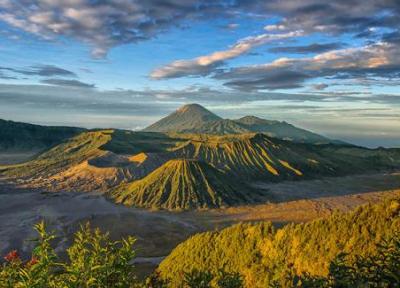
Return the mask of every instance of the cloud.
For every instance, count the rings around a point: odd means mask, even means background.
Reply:
[[[68,110],[86,111],[98,113],[107,113],[118,115],[132,115],[137,112],[141,115],[153,115],[160,106],[176,107],[184,103],[198,103],[206,105],[223,105],[246,103],[257,103],[261,101],[277,101],[304,105],[304,102],[321,103],[333,103],[337,102],[378,104],[400,107],[400,95],[386,94],[372,94],[346,91],[338,92],[321,91],[313,93],[289,93],[246,91],[237,91],[229,89],[213,89],[202,86],[191,86],[181,89],[110,90],[88,89],[84,87],[79,87],[47,85],[14,85],[0,84],[0,106],[8,108],[15,105],[19,107],[27,106],[33,109]],[[138,112],[143,105],[150,108],[142,112]]]
[[[100,0],[96,1],[88,0],[13,0],[2,0],[0,4],[0,21],[5,22],[10,26],[32,34],[47,40],[61,39],[67,37],[75,39],[90,45],[94,57],[105,57],[109,50],[115,46],[147,40],[172,27],[176,27],[184,23],[185,25],[196,20],[214,18],[234,19],[235,15],[257,15],[266,19],[273,16],[279,19],[277,23],[266,26],[266,30],[278,32],[303,30],[307,33],[319,32],[332,34],[351,33],[356,33],[360,35],[372,28],[382,27],[398,30],[400,5],[398,0],[339,0],[321,3],[321,0],[306,0],[302,1],[292,0],[283,1],[277,0],[264,1],[260,0],[188,0],[184,1],[170,0],[149,0],[145,1],[123,0]]]
[[[198,57],[194,59],[186,60],[178,60],[164,66],[156,69],[151,72],[150,77],[157,80],[164,79],[177,78],[187,76],[203,76],[208,75],[215,71],[216,68],[224,64],[224,61],[234,58],[249,52],[251,49],[270,42],[300,36],[304,33],[300,31],[291,32],[278,34],[266,33],[255,36],[247,37],[238,41],[237,43],[230,48],[225,50],[214,52],[210,54]]]
[[[95,85],[82,82],[77,80],[61,79],[46,79],[39,81],[42,83],[57,86],[71,87],[80,88],[95,88]]]
[[[329,88],[329,85],[325,83],[317,83],[319,84],[315,84],[311,86],[316,90],[323,90],[327,88],[328,86]]]
[[[22,69],[17,68],[5,67],[0,67],[0,70],[4,70],[19,74],[20,74],[28,76],[35,76],[50,77],[54,76],[67,77],[77,77],[77,76],[74,72],[52,65],[36,65],[26,68],[20,68]]]
[[[224,26],[223,27],[223,28],[229,30],[234,30],[236,29],[241,25],[237,23],[230,23]]]
[[[0,20],[9,25],[47,40],[57,39],[59,37],[71,37],[88,44],[92,47],[92,56],[98,58],[104,58],[110,48],[128,43],[133,43],[151,38],[170,27],[179,25],[182,20],[199,18],[224,13],[222,8],[226,5],[225,1],[195,0],[178,1],[174,0],[153,0],[141,1],[119,0],[101,1],[83,0],[48,0],[44,1],[30,0],[17,0],[13,1],[0,1]]]
[[[80,126],[91,128],[108,127],[131,129],[135,127],[145,127],[171,112],[184,103],[190,103],[197,102],[225,117],[242,117],[244,112],[269,119],[285,120],[302,127],[310,129],[350,141],[355,138],[361,133],[368,133],[372,131],[386,131],[392,139],[398,139],[398,117],[390,117],[400,113],[400,95],[381,94],[369,95],[346,93],[331,93],[327,92],[307,93],[248,92],[229,90],[214,90],[207,87],[193,86],[177,90],[114,90],[104,91],[75,87],[43,85],[12,85],[0,84],[0,114],[2,118],[48,125],[57,125]],[[371,135],[365,137],[363,143],[370,143],[374,140],[381,145],[391,143],[380,137]],[[162,94],[167,97],[160,98],[156,97]],[[372,118],[375,126],[371,129]],[[346,111],[344,107],[353,107]],[[373,114],[382,114],[377,117]]]
[[[322,44],[314,43],[309,45],[303,46],[289,46],[275,47],[271,48],[267,51],[277,53],[293,53],[301,54],[316,53],[325,52],[331,50],[335,50],[343,47],[345,45],[342,43],[330,43]]]
[[[10,76],[9,76],[5,74],[1,71],[0,72],[0,79],[7,80],[14,80],[18,79],[18,78]]]
[[[313,57],[299,58],[280,58],[265,64],[256,65],[233,68],[226,71],[221,71],[213,77],[225,81],[225,85],[241,90],[245,89],[256,90],[269,89],[271,90],[283,88],[296,88],[301,87],[306,80],[314,78],[327,77],[345,79],[359,79],[358,84],[362,85],[362,79],[366,77],[380,77],[385,76],[395,80],[399,79],[400,75],[400,52],[395,44],[383,42],[354,48],[340,49],[318,54]]]
[[[235,5],[226,9],[238,9],[243,12],[252,12],[261,17],[275,16],[281,19],[277,23],[268,25],[263,28],[268,32],[259,35],[245,38],[239,41],[230,48],[187,60],[177,60],[152,71],[150,75],[151,79],[168,79],[189,76],[206,76],[216,72],[221,72],[220,66],[225,65],[225,61],[248,53],[253,48],[276,40],[308,35],[314,33],[321,33],[333,36],[352,32],[354,37],[364,37],[368,38],[372,31],[379,37],[378,28],[386,28],[398,31],[398,24],[400,20],[400,5],[397,1],[387,0],[385,4],[378,0],[363,1],[359,0],[340,0],[328,3],[322,3],[316,0],[294,1],[280,1],[276,0],[266,1],[249,0],[251,1],[237,1]],[[302,54],[335,51],[343,48],[344,44],[340,43],[331,43],[321,44],[316,43],[305,46],[289,46],[270,48],[271,52],[297,53]],[[397,34],[386,35],[386,43],[390,43],[392,39],[397,39]],[[254,79],[253,82],[259,84],[263,79]],[[299,87],[295,83],[288,86]],[[247,84],[250,80],[240,81]],[[300,82],[300,77],[293,77]],[[268,81],[269,77],[263,77]]]
[[[360,33],[368,30],[372,27],[376,28],[380,27],[398,29],[400,9],[400,3],[395,0],[341,0],[331,1],[307,0],[299,1],[291,0],[285,1],[273,0],[269,1],[245,0],[240,1],[242,8],[248,11],[253,11],[259,15],[277,15],[281,16],[281,20],[274,24],[267,26],[270,30],[294,30],[301,29],[308,33],[318,32],[334,34],[349,33]]]
[[[254,79],[249,79],[251,78],[233,80],[225,83],[224,85],[240,90],[248,91],[255,90],[265,90],[286,89],[299,88],[303,86],[300,84],[310,77],[310,76],[304,73],[296,71],[284,70],[277,70],[265,74],[260,77],[260,75]]]

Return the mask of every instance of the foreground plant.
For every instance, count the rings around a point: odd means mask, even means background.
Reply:
[[[376,255],[366,257],[358,256],[352,264],[348,255],[344,253],[339,254],[330,266],[328,277],[317,277],[308,275],[294,278],[294,286],[299,287],[322,288],[349,287],[374,287],[391,288],[400,287],[400,232],[392,238],[388,240],[384,240],[378,247]]]
[[[36,246],[32,252],[32,258],[25,261],[20,258],[17,251],[12,251],[4,257],[4,262],[0,269],[0,287],[15,288],[44,288],[48,287],[89,288],[97,288],[103,287],[118,288],[133,287],[136,281],[134,273],[134,267],[130,264],[136,255],[132,247],[135,242],[134,237],[129,237],[120,241],[110,241],[108,233],[103,233],[98,229],[91,229],[89,224],[83,225],[75,235],[73,244],[67,249],[68,259],[66,262],[60,262],[54,250],[51,245],[51,241],[55,239],[55,234],[47,232],[44,221],[34,226],[39,235]]]

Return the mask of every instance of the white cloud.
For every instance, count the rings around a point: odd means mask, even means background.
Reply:
[[[194,76],[207,75],[211,73],[215,67],[221,65],[224,61],[235,58],[248,52],[252,49],[270,42],[285,39],[302,36],[302,30],[278,34],[266,33],[255,36],[247,37],[238,41],[237,43],[227,50],[217,51],[210,54],[187,60],[178,60],[152,71],[150,77],[154,79],[159,79],[174,78],[188,76]]]
[[[263,28],[267,31],[280,31],[285,30],[287,29],[285,25],[279,24],[280,25],[275,24],[271,25],[268,25]]]
[[[400,52],[394,44],[383,42],[359,47],[335,50],[319,54],[313,57],[297,58],[279,58],[269,63],[239,67],[218,73],[215,78],[227,81],[225,84],[233,88],[254,90],[263,89],[296,88],[301,87],[302,83],[309,79],[330,76],[337,76],[343,73],[342,77],[353,78],[361,78],[371,75],[384,75],[399,79],[400,75],[395,72],[400,70]]]

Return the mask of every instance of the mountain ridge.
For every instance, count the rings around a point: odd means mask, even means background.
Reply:
[[[198,104],[188,104],[179,108],[174,112],[142,130],[148,132],[177,133],[202,134],[223,135],[232,134],[255,133],[264,133],[271,137],[297,142],[319,144],[334,143],[344,144],[344,142],[340,142],[336,140],[332,140],[324,136],[318,134],[295,126],[284,121],[270,120],[264,119],[254,116],[249,115],[236,119],[224,119],[220,117]]]
[[[44,150],[54,145],[58,144],[64,140],[74,136],[87,129],[82,128],[63,126],[46,126],[27,123],[8,120],[0,119],[0,149],[3,151],[26,151],[35,150],[39,151]]]
[[[206,123],[214,121],[218,121],[223,119],[206,109],[202,106],[198,104],[187,104],[179,108],[174,112],[163,118],[151,125],[142,130],[148,132],[178,132],[184,130],[192,130]]]

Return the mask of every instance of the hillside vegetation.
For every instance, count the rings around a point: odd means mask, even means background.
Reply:
[[[0,176],[23,188],[36,188],[46,191],[59,191],[98,192],[105,193],[119,203],[131,206],[171,209],[190,209],[223,207],[271,200],[276,199],[267,191],[253,187],[254,181],[269,182],[314,179],[326,176],[342,176],[400,169],[400,149],[369,149],[335,142],[308,131],[300,129],[284,122],[265,120],[250,115],[236,120],[222,119],[198,104],[190,104],[180,108],[174,113],[159,121],[144,131],[137,132],[113,129],[103,130],[86,130],[58,127],[40,127],[18,124],[22,132],[33,128],[35,137],[28,138],[27,142],[34,138],[52,147],[31,160],[17,165],[0,166]],[[54,133],[53,142],[47,141],[48,133]],[[198,131],[206,133],[177,133],[177,131],[183,132]],[[19,138],[14,148],[24,141]],[[5,135],[9,139],[0,141],[12,141],[12,137]],[[146,131],[172,131],[167,133]],[[228,133],[233,134],[225,135],[214,135]]]
[[[221,231],[198,234],[176,248],[152,275],[143,281],[139,281],[137,277],[138,268],[131,263],[135,261],[136,252],[132,249],[137,240],[131,236],[116,241],[98,229],[92,229],[89,222],[74,233],[73,241],[66,246],[64,257],[53,245],[59,240],[56,235],[47,231],[44,221],[34,226],[39,236],[33,240],[34,246],[29,255],[20,255],[18,250],[11,250],[0,261],[0,287],[53,288],[57,287],[128,288],[173,288],[177,287],[194,288],[290,287],[318,288],[351,287],[398,287],[400,266],[400,232],[399,228],[400,198],[391,198],[382,203],[362,207],[351,213],[345,214],[337,213],[325,220],[319,220],[300,225],[289,225],[276,231],[270,223],[236,225]]]
[[[0,151],[4,152],[7,151],[42,151],[78,134],[86,129],[81,128],[65,127],[61,127],[43,126],[30,124],[4,120],[0,119]]]
[[[262,134],[219,135],[136,132],[110,129],[85,131],[64,141],[30,161],[22,164],[0,167],[1,175],[27,188],[38,188],[48,191],[96,191],[104,193],[114,190],[111,197],[127,205],[173,209],[185,209],[227,206],[253,202],[261,200],[255,189],[248,189],[249,184],[255,181],[275,181],[313,179],[320,177],[359,174],[370,172],[395,169],[400,167],[400,151],[396,149],[368,149],[354,146],[329,144],[318,145],[281,140]],[[265,194],[261,201],[267,200]],[[171,160],[176,160],[167,164]]]
[[[49,191],[97,191],[104,192],[122,182],[143,177],[167,161],[167,155],[157,155],[151,151],[165,151],[169,146],[174,147],[178,140],[152,133],[149,135],[145,133],[134,133],[129,131],[111,130],[92,130],[80,134],[65,141],[42,154],[33,160],[22,164],[2,167],[3,175],[16,180],[23,185],[45,189]],[[140,162],[136,155],[144,152],[147,158]],[[116,154],[125,152],[133,154]]]
[[[248,134],[221,136],[199,135],[189,135],[189,140],[177,148],[173,150],[178,157],[196,159],[209,163],[215,167],[241,178],[254,179],[262,179],[272,181],[278,181],[284,179],[298,179],[311,178],[322,175],[329,176],[363,173],[367,171],[376,171],[382,169],[392,169],[400,166],[400,151],[380,149],[373,150],[359,147],[328,144],[324,145],[315,145],[281,140],[269,137],[264,134],[254,134]]]
[[[355,262],[358,256],[365,257],[376,254],[378,243],[400,232],[400,198],[394,198],[375,205],[368,205],[360,207],[353,212],[345,214],[337,212],[325,219],[316,220],[305,224],[290,224],[277,230],[269,222],[238,224],[220,231],[202,233],[192,237],[175,248],[172,252],[159,266],[158,271],[162,279],[169,279],[172,287],[179,287],[184,283],[181,276],[194,270],[207,271],[215,275],[221,269],[227,272],[238,273],[243,277],[245,287],[267,287],[273,283],[280,287],[291,287],[291,282],[295,275],[324,276],[328,275],[330,263],[342,252],[347,253],[349,263]]]
[[[111,196],[116,202],[131,206],[147,207],[171,209],[215,208],[216,207],[229,206],[252,202],[257,194],[248,192],[251,190],[244,185],[227,178],[227,175],[204,162],[194,160],[182,159],[177,159],[169,161],[142,179],[119,187],[115,190],[111,192]]]

